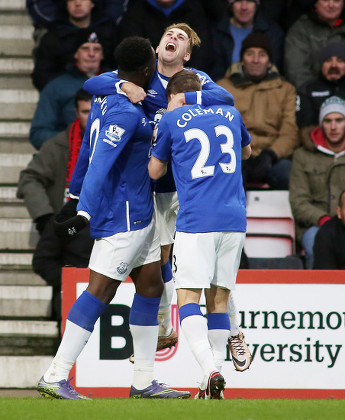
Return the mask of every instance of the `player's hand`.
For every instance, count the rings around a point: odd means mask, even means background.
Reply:
[[[55,219],[56,221],[60,223],[65,221],[73,217],[74,216],[76,216],[77,212],[76,208],[79,201],[80,200],[76,199],[70,198],[57,215]]]
[[[121,90],[123,90],[127,95],[127,96],[132,103],[137,103],[143,101],[147,95],[144,89],[138,86],[131,82],[126,82],[121,85]]]
[[[57,220],[54,220],[53,224],[54,226],[54,230],[57,236],[62,237],[70,237],[74,236],[80,232],[83,228],[87,226],[89,222],[88,222],[87,218],[84,217],[80,215],[77,215],[67,220],[62,222],[58,222]]]
[[[186,105],[185,97],[184,93],[179,93],[174,95],[169,99],[169,103],[167,108],[167,112],[171,111],[175,109],[183,106]]]

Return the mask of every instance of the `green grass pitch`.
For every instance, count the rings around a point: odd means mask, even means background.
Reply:
[[[297,400],[279,399],[271,400],[267,399],[257,400],[235,399],[219,400],[141,400],[119,399],[96,399],[89,401],[52,400],[41,398],[8,398],[2,397],[0,401],[0,419],[5,420],[148,420],[252,420],[345,420],[345,400]]]

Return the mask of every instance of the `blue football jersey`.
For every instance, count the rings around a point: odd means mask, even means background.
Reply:
[[[87,154],[88,168],[82,184],[77,211],[82,210],[91,215],[90,224],[92,236],[96,238],[110,236],[116,233],[141,229],[147,226],[152,219],[153,207],[150,182],[147,167],[149,159],[148,154],[151,145],[152,129],[141,105],[133,105],[125,95],[118,94],[94,98],[81,150],[73,177],[78,180],[82,179]],[[71,193],[77,189],[77,181]]]
[[[205,107],[198,105],[191,105],[178,108],[171,112],[166,113],[162,118],[158,126],[156,142],[152,150],[152,155],[163,161],[171,160],[180,206],[177,217],[176,230],[190,233],[224,231],[246,231],[246,199],[243,185],[241,168],[242,158],[242,148],[250,143],[250,136],[237,109],[231,106],[221,105]]]
[[[159,73],[157,68],[150,81],[147,91],[147,95],[143,103],[143,109],[153,125],[158,124],[161,118],[165,113],[168,105],[168,100],[166,96],[166,87],[170,78]],[[202,86],[202,92],[189,92],[185,94],[187,103],[194,104],[201,104],[205,106],[216,104],[234,105],[234,100],[231,94],[223,88],[215,83],[206,73],[192,68],[186,68],[195,72],[199,76]],[[85,82],[84,87],[90,94],[102,95],[113,94],[119,81],[117,78],[117,71],[104,73],[98,76],[91,78]],[[154,188],[157,193],[172,192],[176,190],[175,184],[172,174],[170,165],[169,165],[167,174],[157,182],[154,183]]]

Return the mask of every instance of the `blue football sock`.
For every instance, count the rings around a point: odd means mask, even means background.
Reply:
[[[93,332],[94,325],[107,306],[107,305],[94,296],[85,290],[79,297],[74,304],[70,310],[67,319],[75,324],[88,331]]]

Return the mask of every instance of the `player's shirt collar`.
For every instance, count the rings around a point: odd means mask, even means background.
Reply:
[[[170,77],[165,76],[162,74],[158,72],[158,69],[157,72],[158,77],[162,84],[165,90],[167,87],[167,85],[170,79]]]

